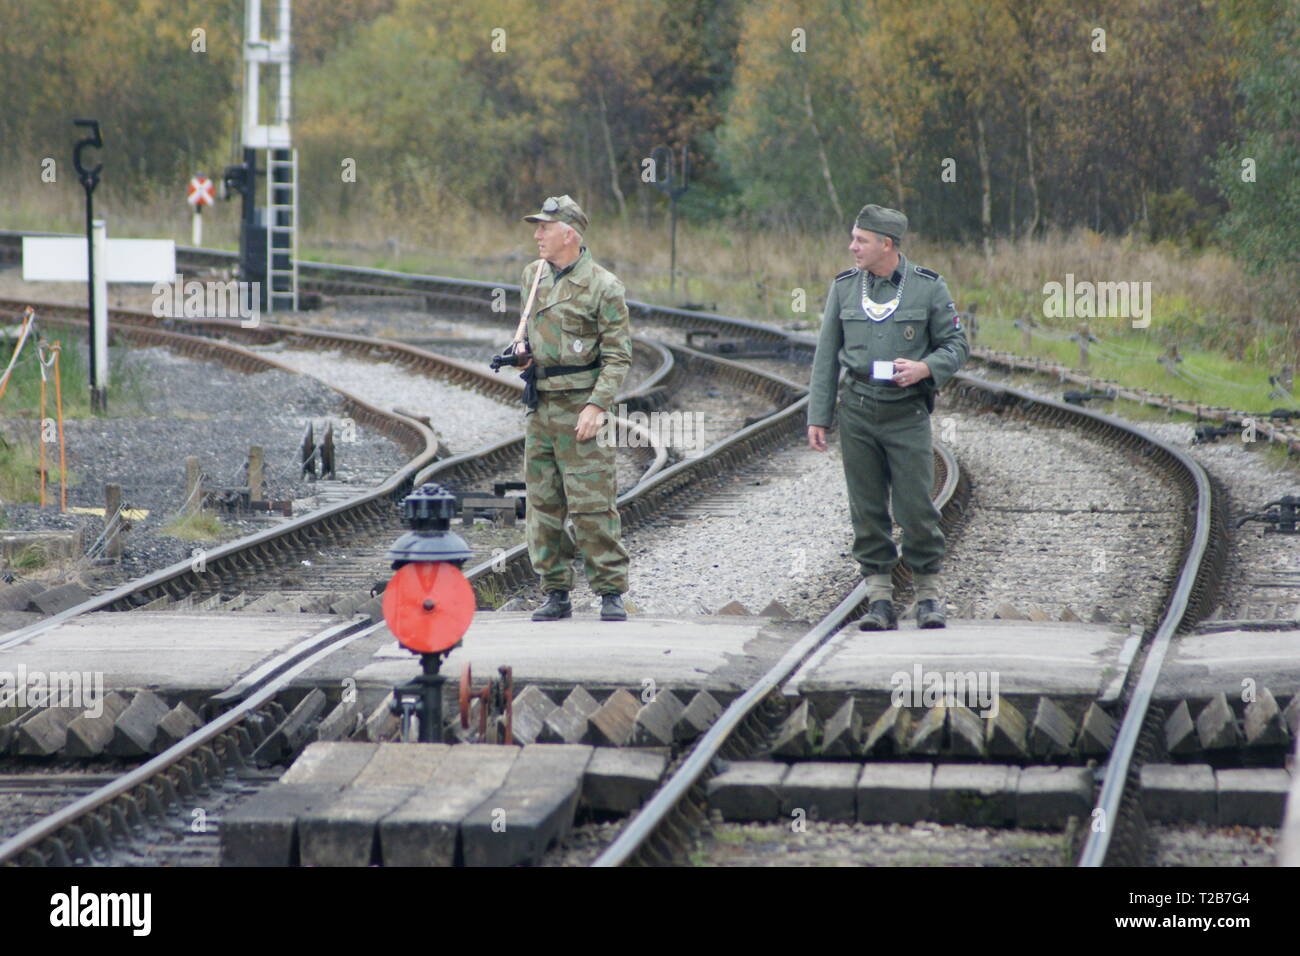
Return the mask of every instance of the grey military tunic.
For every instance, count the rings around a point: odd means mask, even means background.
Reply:
[[[944,539],[930,495],[933,478],[932,450],[927,402],[966,360],[969,348],[946,283],[935,273],[910,264],[903,255],[891,277],[867,277],[868,298],[875,303],[892,299],[901,283],[902,295],[897,310],[879,322],[870,318],[862,304],[863,273],[852,269],[836,277],[829,290],[812,375],[808,425],[830,427],[839,395],[842,453],[854,532],[853,553],[865,577],[890,573],[899,556],[891,535],[890,503],[903,533],[902,559],[916,574],[937,574],[944,551]],[[908,388],[870,378],[874,361],[891,362],[898,358],[926,362],[932,376]],[[841,368],[848,370],[843,386],[837,388]]]

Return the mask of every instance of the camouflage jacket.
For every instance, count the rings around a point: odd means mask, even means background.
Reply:
[[[553,269],[547,264],[538,288],[533,310],[528,322],[528,337],[538,368],[586,365],[598,360],[596,368],[537,379],[538,391],[590,389],[588,402],[609,410],[630,367],[632,354],[629,313],[624,299],[624,286],[613,274],[596,263],[584,246],[573,266],[556,281]],[[525,301],[540,259],[524,268],[521,292]]]
[[[889,278],[867,275],[869,298],[876,303],[892,300],[901,281],[904,291],[898,308],[883,321],[873,321],[862,308],[863,272],[852,269],[837,275],[829,289],[812,373],[808,425],[827,427],[832,423],[840,367],[870,379],[873,361],[890,361],[900,358],[926,362],[932,376],[906,388],[888,383],[850,381],[851,389],[886,401],[937,390],[951,378],[968,356],[969,348],[947,285],[937,273],[911,264],[900,254],[899,266]]]

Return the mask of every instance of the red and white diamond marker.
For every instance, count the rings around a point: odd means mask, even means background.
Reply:
[[[197,208],[201,208],[206,205],[212,205],[214,201],[214,186],[212,181],[206,177],[202,175],[191,178],[187,187],[187,202]]]

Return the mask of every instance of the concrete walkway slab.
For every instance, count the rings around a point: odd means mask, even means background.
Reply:
[[[634,616],[626,622],[601,622],[588,619],[570,619],[554,622],[532,622],[529,612],[479,612],[461,644],[449,656],[441,671],[458,677],[465,662],[472,662],[474,676],[496,675],[498,666],[511,665],[516,688],[526,683],[557,688],[579,683],[594,691],[643,686],[651,679],[657,688],[710,690],[735,693],[746,689],[804,633],[804,627],[754,618],[716,617],[672,618]],[[391,686],[411,679],[419,670],[418,660],[391,638],[356,676],[359,682]]]
[[[820,712],[831,713],[839,706],[840,695],[853,690],[879,707],[887,703],[895,689],[917,693],[917,701],[904,700],[906,706],[925,706],[919,695],[947,674],[976,674],[976,690],[981,696],[1043,695],[1084,700],[1111,700],[1117,696],[1138,644],[1138,635],[1126,625],[1096,625],[1071,622],[993,621],[949,621],[945,629],[922,630],[900,625],[899,631],[861,632],[853,625],[842,630],[806,662],[784,687],[785,693],[814,699]],[[960,700],[977,713],[989,708],[986,701]]]
[[[452,747],[435,772],[434,778],[381,820],[379,827],[382,859],[386,866],[452,866],[456,862],[460,839],[460,824],[465,817],[502,786],[520,752],[518,748],[479,744],[466,744]]]
[[[105,690],[149,688],[160,692],[225,689],[263,661],[338,622],[337,618],[320,615],[248,615],[225,613],[160,613],[96,613],[80,616],[13,648],[0,650],[0,672],[34,671],[103,673]]]
[[[504,783],[464,818],[461,824],[464,863],[469,866],[506,866],[537,862],[550,844],[568,834],[583,787],[585,772],[594,748],[582,745],[534,744],[521,750]]]
[[[300,858],[302,865],[337,866],[367,866],[380,854],[378,826],[386,816],[399,808],[420,789],[431,782],[452,748],[445,744],[381,743],[359,773],[335,798],[300,816],[298,823]],[[359,748],[367,745],[353,744]]]
[[[1245,678],[1251,680],[1256,688],[1268,688],[1276,698],[1300,693],[1300,630],[1229,630],[1215,633],[1181,635],[1174,643],[1161,671],[1154,695],[1157,701],[1172,701],[1187,698],[1206,699],[1217,693],[1240,699]]]

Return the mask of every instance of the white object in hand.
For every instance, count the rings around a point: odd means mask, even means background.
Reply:
[[[895,373],[894,368],[894,363],[891,361],[873,361],[872,378],[879,380],[888,380],[892,379]]]

